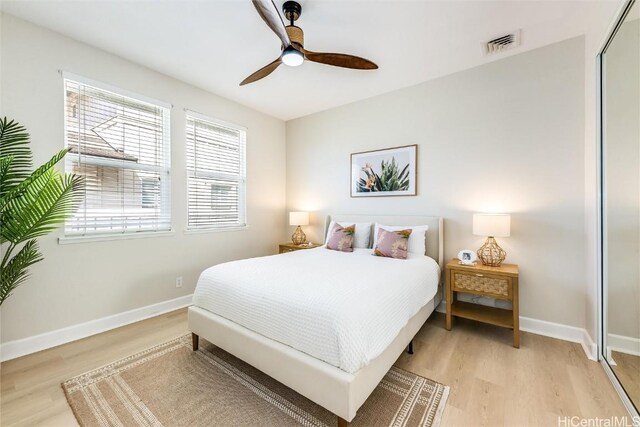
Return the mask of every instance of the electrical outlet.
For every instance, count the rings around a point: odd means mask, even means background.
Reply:
[[[176,288],[181,288],[183,284],[183,280],[181,276],[176,278]]]

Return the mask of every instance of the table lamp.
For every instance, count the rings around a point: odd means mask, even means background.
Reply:
[[[506,257],[506,253],[496,242],[495,237],[506,237],[510,236],[510,227],[511,219],[509,214],[473,214],[473,235],[487,236],[487,239],[482,247],[478,249],[477,253],[478,257],[484,265],[492,266],[499,267]]]
[[[305,226],[309,224],[309,216],[308,212],[290,212],[289,217],[289,221],[290,225],[297,227],[292,236],[292,242],[296,245],[300,245],[306,242],[306,234],[302,231],[301,226]]]

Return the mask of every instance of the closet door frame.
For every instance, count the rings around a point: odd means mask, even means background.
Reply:
[[[596,58],[596,76],[597,88],[596,92],[597,118],[597,168],[598,198],[597,202],[598,208],[597,216],[598,230],[597,237],[598,259],[598,345],[598,359],[631,416],[637,418],[640,414],[621,384],[609,364],[605,353],[607,349],[607,305],[608,301],[607,294],[607,254],[606,201],[606,153],[605,122],[606,118],[605,103],[605,72],[606,52],[636,0],[626,0],[619,10],[609,30],[604,43]]]

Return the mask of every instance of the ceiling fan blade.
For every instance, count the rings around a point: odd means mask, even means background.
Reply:
[[[269,27],[280,39],[285,48],[292,44],[291,42],[282,19],[281,15],[280,15],[276,6],[272,0],[252,0],[253,3],[258,13]]]
[[[327,53],[313,52],[297,47],[304,53],[306,59],[310,61],[335,66],[346,68],[367,70],[376,69],[379,67],[374,63],[364,58],[346,54],[334,53]]]
[[[267,76],[273,72],[282,62],[280,56],[279,58],[255,72],[243,80],[239,85],[242,86],[254,82],[263,78]]]

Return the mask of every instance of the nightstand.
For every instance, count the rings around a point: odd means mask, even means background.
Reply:
[[[313,244],[313,243],[309,245],[308,244],[296,245],[292,243],[285,243],[279,245],[279,252],[280,254],[299,250],[311,249],[316,248],[321,246],[323,245],[317,244]]]
[[[458,259],[454,259],[446,265],[446,329],[451,330],[453,316],[474,320],[507,328],[513,329],[513,346],[519,349],[519,318],[518,281],[519,277],[518,266],[514,264],[503,264],[499,267],[486,266],[479,263],[474,266],[460,264]],[[457,292],[489,297],[512,302],[512,310],[504,309],[466,302],[458,301]]]

